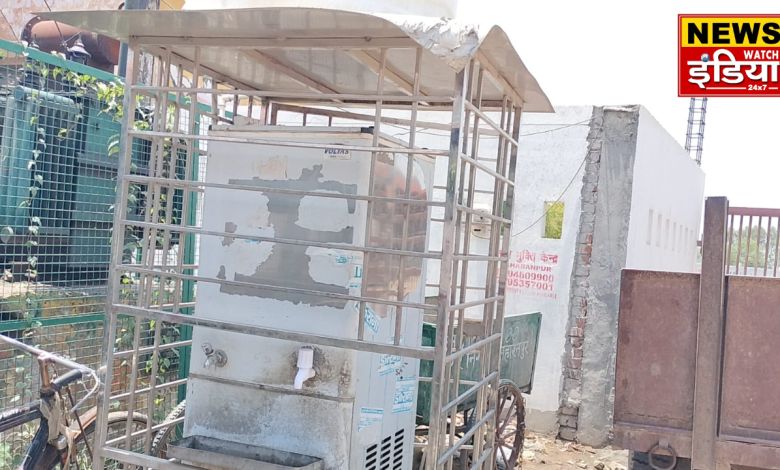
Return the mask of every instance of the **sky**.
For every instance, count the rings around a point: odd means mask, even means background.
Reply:
[[[457,17],[484,24],[498,24],[506,31],[522,59],[555,106],[568,105],[643,105],[682,146],[685,140],[690,99],[677,97],[677,14],[741,14],[776,13],[778,3],[766,1],[706,1],[664,0],[652,2],[601,0],[580,1],[570,0],[547,1],[505,0],[459,0]],[[705,196],[727,196],[731,206],[780,208],[780,121],[779,98],[709,98],[701,166],[706,175]]]

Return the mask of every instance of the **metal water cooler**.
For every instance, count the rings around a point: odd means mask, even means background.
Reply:
[[[359,303],[339,298],[344,295],[359,296],[365,282],[369,298],[399,300],[399,269],[404,269],[403,301],[424,303],[425,267],[421,258],[408,259],[402,264],[398,255],[371,253],[367,266],[359,250],[318,247],[322,243],[426,252],[430,216],[426,205],[413,206],[407,215],[405,204],[379,201],[371,209],[371,233],[367,234],[368,202],[348,197],[369,194],[369,182],[374,180],[373,195],[404,198],[408,155],[403,152],[406,143],[381,135],[374,169],[371,152],[346,150],[350,146],[370,147],[374,138],[372,128],[304,127],[268,127],[247,125],[214,127],[209,136],[230,138],[209,142],[206,183],[202,224],[203,230],[233,234],[237,237],[202,237],[199,249],[199,274],[223,279],[224,284],[200,283],[198,289],[195,316],[288,331],[355,339],[358,333]],[[185,433],[320,457],[327,470],[411,469],[419,360],[390,355],[310,345],[297,342],[194,327]],[[363,329],[366,341],[394,344],[396,307],[368,302]],[[410,198],[430,200],[432,194],[434,158],[415,155]],[[420,347],[422,331],[422,310],[403,309],[400,345]],[[286,243],[258,242],[241,236],[273,237]],[[407,241],[402,248],[403,220],[407,218]],[[273,145],[274,140],[299,143],[294,147]],[[278,191],[233,190],[254,186]],[[332,297],[308,295],[312,291],[331,293]],[[313,377],[306,360],[313,356]]]

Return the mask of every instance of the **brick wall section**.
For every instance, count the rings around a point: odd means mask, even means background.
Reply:
[[[596,214],[596,202],[598,195],[598,182],[603,134],[600,130],[603,126],[603,110],[595,107],[588,137],[589,150],[586,156],[581,197],[581,210],[576,252],[571,281],[571,294],[563,370],[563,385],[559,415],[559,436],[565,440],[575,440],[581,393],[581,370],[583,353],[584,333],[588,315],[589,281],[592,248]]]

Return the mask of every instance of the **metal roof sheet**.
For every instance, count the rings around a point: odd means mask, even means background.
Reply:
[[[311,83],[302,83],[299,77],[309,77],[329,92],[371,94],[376,92],[376,73],[371,66],[378,60],[380,47],[390,47],[387,68],[395,73],[386,79],[384,93],[391,95],[406,95],[398,81],[412,82],[416,46],[424,47],[420,91],[426,95],[449,96],[454,92],[454,73],[462,69],[470,58],[479,57],[500,77],[484,87],[483,100],[501,100],[507,87],[522,99],[524,112],[553,112],[552,106],[537,82],[525,66],[503,30],[497,26],[485,30],[453,20],[427,17],[389,14],[376,15],[339,10],[315,8],[254,8],[229,10],[192,10],[164,11],[146,10],[45,12],[41,16],[127,42],[169,44],[176,55],[192,61],[196,44],[201,47],[201,64],[237,81],[260,90],[307,91],[312,89]],[[268,57],[288,66],[293,75],[268,64]],[[255,52],[261,52],[266,60],[258,61]]]

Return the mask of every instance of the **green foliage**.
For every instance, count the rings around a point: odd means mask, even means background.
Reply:
[[[544,238],[560,239],[562,235],[562,231],[564,212],[564,203],[560,202],[546,202],[545,207],[546,213],[544,231]]]
[[[40,108],[46,105],[39,91],[33,91],[30,95],[33,112],[29,123],[35,130],[35,144],[25,164],[31,175],[26,197],[18,206],[26,211],[28,221],[24,241],[28,264],[27,277],[33,283],[38,275],[40,237],[45,235],[46,222],[36,213],[36,204],[47,186],[43,165],[39,164],[49,149],[59,141],[70,138],[85,114],[83,99],[77,102],[80,111],[72,122],[60,129],[47,129],[39,122]],[[101,113],[119,123],[124,117],[125,87],[119,79],[109,82],[41,62],[26,60],[22,69],[37,81],[33,86],[43,90],[54,81],[73,96],[99,101],[102,107]],[[127,194],[128,212],[125,216],[131,220],[153,220],[163,223],[180,223],[180,209],[173,209],[173,194],[166,188],[153,192],[145,185],[131,183]],[[162,344],[174,343],[180,336],[179,326],[167,324],[157,325],[155,321],[127,319],[118,332],[115,347],[119,349],[126,349],[134,343],[136,324],[141,329],[140,336],[143,342],[153,336],[158,328]],[[34,422],[6,433],[0,441],[0,468],[16,468],[21,462],[30,439],[38,424]],[[162,177],[178,177],[184,168],[180,149],[186,148],[186,142],[167,139],[162,143],[162,149],[151,147],[152,157],[161,156]],[[178,363],[179,349],[173,348],[158,352],[156,364],[152,354],[142,357],[141,370],[148,372],[143,385],[149,386],[152,372],[156,370],[156,379],[160,384]],[[33,398],[31,373],[33,366],[29,357],[22,355],[16,361],[17,378],[14,384],[16,395],[7,405],[17,406]],[[33,342],[41,331],[41,300],[31,291],[20,304],[20,316],[29,324],[22,334]],[[163,235],[157,234],[156,239],[146,244],[143,238],[143,232],[132,226],[126,226],[122,263],[133,263],[139,250],[164,246]],[[138,130],[152,130],[151,116],[143,107],[143,99],[138,95],[133,104],[133,129]],[[160,305],[172,302],[172,279],[155,276],[153,280],[157,285],[154,297]],[[154,402],[154,418],[158,423],[164,419],[169,409],[164,391],[160,391]],[[122,280],[122,300],[132,304],[137,294],[132,288],[130,277]],[[108,156],[120,158],[120,134],[115,134],[108,141]],[[175,108],[170,106],[165,126],[169,133],[173,131]],[[138,168],[131,157],[129,173],[138,173]],[[151,211],[152,201],[158,201],[158,211]],[[141,152],[143,147],[132,145],[133,152]],[[80,468],[89,468],[86,462],[81,462]]]
[[[749,268],[757,267],[762,268],[766,266],[773,268],[775,264],[776,255],[775,250],[777,246],[777,239],[778,233],[776,227],[771,227],[769,233],[769,251],[767,256],[767,230],[755,224],[750,230],[750,236],[748,240],[748,227],[743,227],[741,236],[740,238],[739,229],[735,228],[731,234],[732,241],[730,251],[730,265],[733,266],[739,265],[741,273],[746,263]]]

